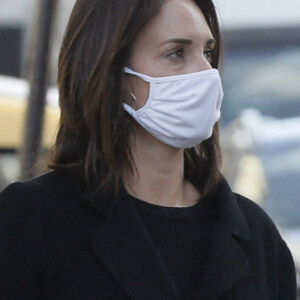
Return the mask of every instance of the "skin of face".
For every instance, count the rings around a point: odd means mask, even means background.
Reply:
[[[158,16],[149,23],[139,35],[134,43],[128,67],[137,72],[154,77],[159,77],[192,73],[211,69],[210,60],[214,47],[214,39],[203,14],[197,5],[191,0],[167,0],[163,6]],[[132,145],[132,152],[136,168],[133,173],[125,172],[122,179],[128,192],[138,198],[157,205],[179,207],[194,205],[201,197],[198,190],[189,182],[184,179],[184,149],[175,148],[165,144],[158,140],[137,123],[134,123],[134,137]],[[148,100],[150,84],[135,76],[126,74],[124,83],[126,94],[125,102],[135,109],[143,107]],[[131,97],[130,93],[135,94],[136,100]]]
[[[214,48],[214,43],[213,36],[202,12],[196,4],[191,0],[168,0],[164,5],[159,15],[141,32],[133,45],[129,67],[135,71],[141,73],[154,77],[168,76],[196,72],[211,69],[210,60],[210,56]],[[136,101],[132,97],[128,97],[127,101],[134,109],[138,109],[144,106],[149,96],[149,84],[136,76],[126,75],[127,79],[127,90],[135,95]]]

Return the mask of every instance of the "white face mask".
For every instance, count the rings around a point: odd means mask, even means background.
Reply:
[[[217,69],[211,69],[199,72],[180,75],[161,77],[152,77],[139,73],[135,72],[128,68],[125,68],[125,72],[136,76],[150,83],[149,97],[146,103],[142,108],[135,110],[124,102],[124,109],[143,127],[152,135],[165,144],[178,148],[190,148],[195,146],[208,138],[212,135],[214,125],[219,119],[221,114],[220,110],[223,94],[221,79]]]

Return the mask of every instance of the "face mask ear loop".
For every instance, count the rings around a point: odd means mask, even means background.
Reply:
[[[123,103],[123,106],[126,111],[131,115],[134,116],[135,114],[135,110],[130,106],[126,103]]]
[[[127,67],[124,68],[125,73],[133,75],[138,77],[144,81],[150,83],[151,81],[148,77],[150,76],[148,76],[138,72],[136,72]]]

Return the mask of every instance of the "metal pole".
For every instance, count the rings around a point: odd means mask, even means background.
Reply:
[[[48,67],[49,67],[51,30],[52,28],[57,0],[40,0],[40,8],[36,31],[37,35],[35,49],[35,56],[32,74],[32,78],[28,102],[23,148],[21,154],[21,179],[24,180],[34,176],[35,175],[34,168],[41,150],[44,115],[46,99]]]

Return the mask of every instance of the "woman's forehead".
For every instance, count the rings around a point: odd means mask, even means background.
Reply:
[[[194,1],[188,0],[168,0],[163,6],[158,16],[153,19],[145,28],[138,37],[137,42],[144,46],[157,46],[162,44],[166,40],[174,38],[184,38],[200,40],[200,39],[207,40],[212,38],[212,34],[201,10]]]

